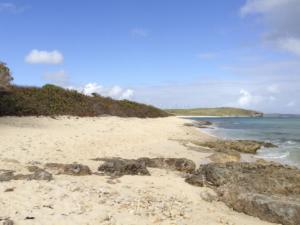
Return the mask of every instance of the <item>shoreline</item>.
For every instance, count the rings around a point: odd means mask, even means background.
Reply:
[[[58,117],[54,119],[47,117],[1,117],[0,122],[1,141],[0,170],[13,170],[17,174],[28,174],[28,167],[36,166],[42,168],[47,163],[79,163],[89,167],[93,174],[85,176],[72,176],[53,173],[53,180],[49,181],[37,180],[28,181],[24,180],[12,180],[8,182],[3,182],[0,191],[2,214],[0,218],[10,218],[20,225],[28,225],[27,217],[34,217],[30,224],[52,225],[53,219],[60,220],[60,225],[77,224],[114,224],[118,223],[135,225],[157,224],[170,225],[177,221],[184,224],[197,225],[204,217],[207,225],[221,224],[268,225],[273,224],[254,217],[234,211],[221,202],[217,201],[208,202],[204,197],[213,191],[206,187],[201,188],[193,186],[185,182],[181,174],[177,172],[163,169],[149,168],[150,176],[123,176],[118,178],[96,175],[100,162],[90,160],[98,157],[103,158],[120,157],[126,159],[135,159],[143,157],[185,158],[195,162],[196,168],[211,154],[204,151],[194,151],[188,147],[182,145],[181,141],[202,141],[215,139],[193,127],[184,126],[185,120],[173,117],[150,119],[107,117],[92,118]],[[13,190],[8,193],[4,190]]]
[[[181,118],[260,118],[264,116],[256,116],[258,117],[252,116],[198,116],[188,115],[186,116],[176,116],[174,117]]]
[[[294,161],[289,158],[290,154],[288,150],[292,147],[288,145],[287,141],[283,143],[279,142],[277,142],[273,140],[274,141],[270,143],[277,145],[274,148],[274,153],[272,154],[273,150],[267,150],[269,149],[262,147],[264,148],[259,149],[256,154],[253,155],[254,160],[258,160],[262,159],[267,161],[270,162],[281,163],[279,164],[285,165],[294,166],[300,169],[300,162],[298,161]],[[263,141],[270,142],[269,139],[260,139],[247,136],[248,137],[239,137],[231,135],[228,135],[225,128],[222,136],[222,134],[217,134],[213,131],[219,127],[216,124],[212,123],[211,125],[206,125],[208,126],[204,128],[200,127],[201,132],[204,132],[218,139],[230,141],[231,140],[244,140]],[[198,121],[190,118],[185,118],[188,120],[192,123],[196,121]],[[221,118],[225,118],[227,117],[223,117]],[[209,118],[206,119],[209,120]],[[210,117],[213,118],[215,117]]]

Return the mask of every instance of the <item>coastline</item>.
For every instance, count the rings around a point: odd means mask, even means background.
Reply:
[[[221,202],[217,201],[208,202],[204,196],[213,191],[207,187],[195,187],[185,182],[180,173],[161,169],[149,168],[151,176],[123,176],[113,180],[107,176],[92,175],[88,176],[74,176],[54,174],[54,180],[47,182],[42,180],[38,181],[13,180],[8,182],[4,182],[0,192],[2,213],[1,217],[13,219],[18,224],[38,224],[51,225],[54,218],[59,221],[61,225],[74,224],[156,224],[174,224],[174,221],[185,224],[197,225],[204,219],[208,225],[223,224],[266,225],[271,223],[234,211]],[[185,120],[174,117],[151,119],[108,117],[91,118],[59,117],[55,119],[47,117],[0,117],[1,144],[0,169],[17,171],[16,173],[28,173],[26,168],[33,165],[41,167],[46,163],[71,163],[76,162],[89,166],[93,172],[97,171],[100,163],[90,159],[100,157],[119,157],[129,159],[135,159],[141,157],[167,157],[186,158],[194,161],[197,167],[211,154],[204,151],[195,151],[185,146],[181,142],[214,140],[215,139],[193,127],[184,126]],[[23,219],[27,217],[34,217],[32,221]],[[4,192],[12,188],[13,192]]]
[[[189,115],[185,116],[176,116],[174,117],[181,118],[259,118],[261,117],[249,116],[198,116]]]

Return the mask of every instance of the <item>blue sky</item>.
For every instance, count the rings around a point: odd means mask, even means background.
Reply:
[[[300,0],[230,0],[222,1],[216,0],[190,1],[176,0],[112,0],[108,1],[96,0],[77,1],[57,0],[48,1],[32,0],[0,0],[0,23],[2,30],[0,37],[0,60],[6,62],[13,72],[15,84],[40,86],[46,83],[52,83],[70,88],[74,88],[87,94],[95,92],[118,99],[126,98],[166,108],[173,107],[203,107],[230,106],[250,108],[270,112],[300,113],[300,60]]]

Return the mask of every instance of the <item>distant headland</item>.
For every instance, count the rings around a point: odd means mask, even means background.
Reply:
[[[264,114],[261,112],[256,111],[252,110],[238,108],[228,107],[220,107],[216,108],[201,108],[181,109],[166,109],[165,111],[168,113],[178,116],[213,116],[232,117],[262,117]]]

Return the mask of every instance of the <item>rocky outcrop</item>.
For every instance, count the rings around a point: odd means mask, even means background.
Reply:
[[[85,165],[79,164],[73,163],[75,164],[70,164],[52,163],[47,163],[46,165],[45,163],[45,168],[56,172],[56,174],[63,174],[67,175],[78,176],[91,175],[92,173],[89,167]]]
[[[285,225],[296,225],[300,224],[300,172],[297,168],[271,163],[244,163],[233,162],[224,164],[218,163],[214,163],[202,165],[196,173],[186,179],[186,182],[198,186],[209,186],[215,189],[218,194],[219,199],[237,211],[245,213],[249,215],[258,217],[264,220],[276,223],[281,223]]]
[[[198,120],[200,121],[194,121],[190,123],[185,123],[184,126],[188,126],[200,128],[207,128],[213,124],[212,122],[203,120]]]
[[[218,153],[214,153],[208,157],[212,162],[218,163],[235,162],[239,162],[241,157],[239,153],[228,153],[216,152]]]
[[[199,143],[199,145],[213,149],[214,151],[226,153],[229,151],[236,151],[242,153],[246,153],[255,154],[257,150],[258,150],[263,147],[268,148],[278,147],[277,146],[271,143],[251,140],[217,140],[215,141],[211,141],[207,142]]]
[[[150,175],[150,174],[146,167],[145,163],[132,159],[112,158],[97,158],[93,160],[100,161],[104,161],[104,163],[98,167],[98,171],[102,172],[106,175],[113,176],[134,175]]]
[[[33,172],[30,174],[16,174],[15,176],[15,171],[11,171],[5,170],[0,171],[0,182],[3,182],[13,180],[45,180],[49,181],[53,179],[53,178],[52,174],[40,168],[33,166],[35,167],[28,167],[29,172]]]
[[[98,171],[102,172],[107,175],[119,176],[126,175],[150,175],[149,170],[148,172],[147,167],[156,168],[166,169],[183,172],[188,173],[193,173],[196,167],[195,163],[191,160],[183,158],[151,158],[143,157],[145,158],[133,159],[111,158],[97,158],[91,160],[101,161],[105,162],[99,166]]]
[[[143,163],[148,167],[166,169],[173,170],[187,173],[191,173],[195,171],[196,166],[194,162],[191,160],[184,158],[148,158],[144,157],[146,158],[139,158],[138,161]]]

